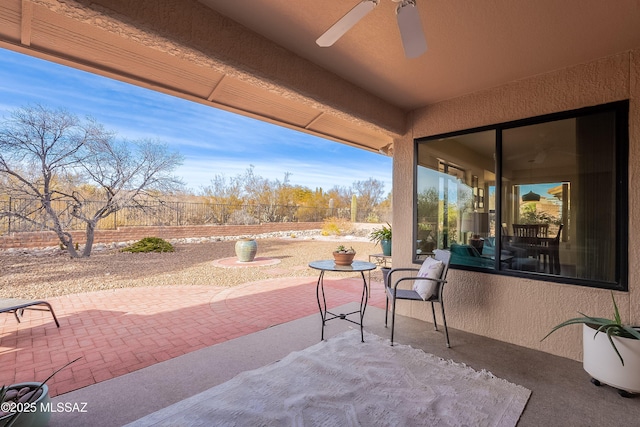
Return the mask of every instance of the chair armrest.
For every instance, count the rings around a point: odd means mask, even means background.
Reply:
[[[391,280],[392,274],[396,272],[405,272],[409,271],[413,272],[417,272],[420,270],[417,268],[404,268],[398,267],[400,268],[394,268],[389,271],[387,275],[388,283],[392,283]]]
[[[424,277],[413,276],[411,277],[405,277],[398,279],[395,283],[393,287],[394,291],[396,290],[398,285],[403,281],[429,280],[434,281],[438,283],[442,283],[443,284],[447,282],[445,279],[440,279]]]
[[[389,273],[390,274],[394,272],[405,271],[419,271],[419,268],[392,268]]]
[[[389,270],[388,277],[391,277],[391,274],[400,271],[420,271],[420,269],[419,268],[405,267],[400,267],[396,268],[391,268],[393,269]]]

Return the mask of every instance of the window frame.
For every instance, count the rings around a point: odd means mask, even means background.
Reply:
[[[502,221],[502,178],[503,131],[510,129],[607,112],[615,113],[615,210],[616,232],[615,255],[615,282],[590,280],[565,276],[559,276],[515,270],[502,269],[498,257],[492,270],[472,266],[452,265],[454,269],[465,270],[551,282],[622,291],[628,291],[628,254],[629,188],[628,176],[629,160],[629,100],[615,102],[548,114],[451,132],[414,139],[413,202],[413,217],[412,262],[419,265],[424,260],[417,255],[418,219],[418,201],[417,197],[418,175],[418,150],[420,146],[431,141],[479,132],[495,131],[495,159],[496,191],[495,206],[496,224]],[[501,251],[501,227],[496,227],[496,253]]]

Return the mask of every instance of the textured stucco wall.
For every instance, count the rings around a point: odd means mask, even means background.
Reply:
[[[411,234],[413,191],[413,138],[422,137],[616,101],[630,98],[630,153],[629,164],[630,182],[635,182],[640,170],[640,49],[512,83],[500,87],[432,105],[413,112],[413,134],[396,141],[394,157],[394,236],[406,236],[399,239],[394,237],[394,266],[411,266]],[[582,356],[581,329],[577,327],[560,330],[542,343],[540,339],[556,324],[568,318],[578,316],[577,311],[596,316],[610,317],[612,313],[610,292],[605,290],[457,270],[449,272],[449,282],[445,291],[447,318],[450,327],[579,360]],[[640,196],[636,187],[630,184],[629,223],[629,293],[615,292],[624,320],[640,325],[640,276],[639,265],[640,243],[634,238],[640,225],[640,215],[634,214],[640,206]],[[399,307],[399,313],[430,321],[431,317],[426,304],[407,303]]]

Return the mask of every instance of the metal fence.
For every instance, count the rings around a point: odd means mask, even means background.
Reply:
[[[320,222],[327,218],[351,219],[351,210],[347,208],[329,208],[283,205],[268,205],[222,204],[187,202],[150,201],[143,206],[126,207],[99,222],[98,229],[104,230],[130,226],[173,226],[230,224],[243,225],[277,222]],[[46,214],[39,201],[34,199],[10,198],[4,201],[0,200],[0,235],[14,232],[43,231],[41,224],[51,225],[51,221],[46,218]],[[54,201],[51,206],[58,214],[64,228],[68,230],[79,230],[85,228],[85,224],[71,215],[71,205],[64,201]],[[383,222],[391,220],[391,212],[384,209],[357,210],[356,222]],[[89,201],[84,203],[83,210],[87,212],[94,212],[102,206],[102,202]],[[6,214],[8,212],[19,213],[30,220],[22,219]]]

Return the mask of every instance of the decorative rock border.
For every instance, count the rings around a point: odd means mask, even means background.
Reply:
[[[358,241],[369,241],[368,236],[368,229],[359,230],[350,235],[338,236],[323,236],[320,229],[310,229],[306,230],[299,230],[279,231],[257,234],[226,236],[192,237],[176,238],[164,238],[172,244],[193,244],[224,241],[235,241],[240,238],[266,239],[271,238],[279,238],[289,240],[327,240],[339,242]],[[48,246],[46,247],[12,248],[0,249],[0,254],[11,255],[44,256],[53,256],[66,255],[68,251],[59,249],[59,246]],[[92,253],[101,251],[122,249],[138,241],[138,240],[106,243],[98,242],[93,244]],[[80,251],[84,245],[80,243]]]
[[[173,244],[194,244],[224,241],[234,241],[240,238],[246,238],[263,239],[270,238],[313,239],[320,235],[320,229],[312,229],[314,230],[286,231],[273,232],[251,235],[227,236],[193,237],[183,238],[170,238],[164,239]],[[59,246],[50,246],[46,247],[22,248],[16,248],[0,249],[0,253],[10,255],[52,256],[59,255],[66,255],[68,251],[59,249]],[[92,249],[92,253],[101,251],[121,249],[134,243],[138,240],[131,240],[129,241],[106,243],[95,243]],[[84,245],[80,243],[80,251]]]

